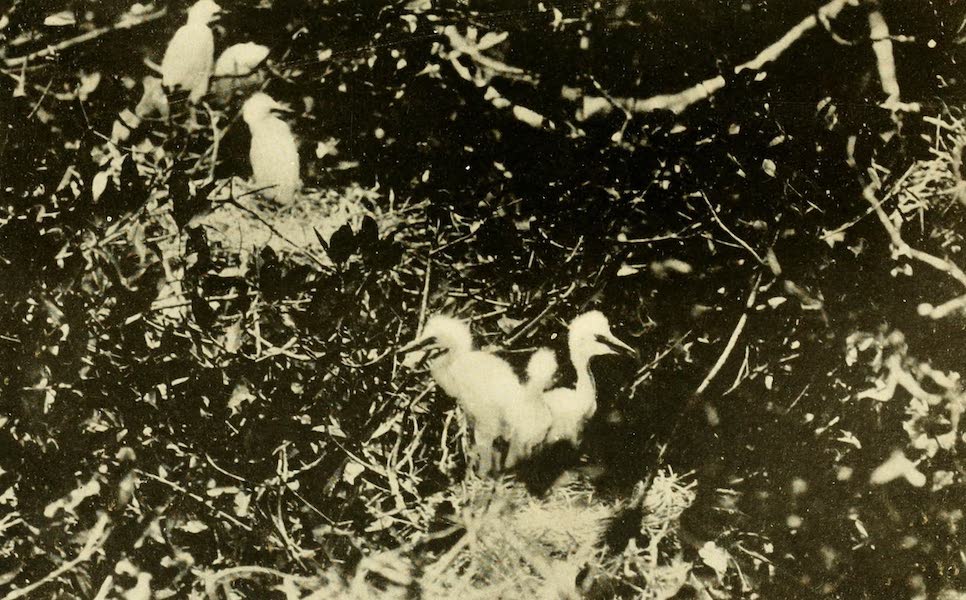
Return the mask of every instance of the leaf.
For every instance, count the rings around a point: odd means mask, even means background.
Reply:
[[[80,73],[80,85],[77,90],[78,98],[82,101],[86,101],[88,98],[98,87],[102,77],[99,71],[91,74]]]
[[[329,247],[326,252],[335,264],[343,264],[355,253],[358,248],[354,234],[348,222],[334,232],[329,240]]]
[[[268,299],[275,300],[279,299],[282,294],[282,284],[283,276],[281,264],[276,253],[270,246],[267,246],[260,251],[259,288]]]
[[[239,491],[234,498],[234,506],[233,511],[237,517],[247,517],[250,513],[251,494],[244,491]]]
[[[46,17],[43,24],[49,27],[59,27],[75,25],[77,21],[73,11],[69,10],[65,10]]]
[[[177,528],[188,533],[196,534],[204,531],[208,530],[208,526],[202,522],[198,520],[190,520],[178,526]]]
[[[775,177],[777,170],[775,162],[769,159],[762,160],[762,169],[765,173],[771,177]]]
[[[357,246],[361,249],[374,245],[378,240],[378,227],[374,219],[367,214],[363,219],[359,231],[355,237]]]
[[[169,196],[173,202],[172,216],[180,229],[184,229],[194,219],[207,213],[211,207],[207,197],[212,188],[207,186],[196,189],[194,193],[191,193],[187,175],[181,175],[176,171],[169,183]]]
[[[97,202],[106,190],[110,180],[110,176],[107,170],[105,170],[97,173],[94,177],[91,184],[91,191],[93,200]]]
[[[508,32],[494,33],[496,32],[488,32],[480,39],[477,45],[477,50],[486,50],[501,43],[506,40],[509,34]]]
[[[313,227],[313,232],[315,233],[316,237],[323,249],[327,252],[329,247],[328,243],[321,234],[316,227]]]
[[[386,239],[376,242],[373,253],[367,257],[367,261],[370,266],[377,270],[387,270],[397,266],[400,262],[404,254],[404,249],[403,245],[390,239]]]
[[[625,277],[635,275],[641,271],[636,267],[626,263],[622,263],[621,267],[619,269],[616,274],[617,277]]]
[[[238,415],[244,405],[252,403],[256,398],[252,393],[247,383],[243,381],[236,385],[226,405],[232,416]]]
[[[907,458],[901,450],[896,450],[891,456],[874,470],[870,477],[870,483],[874,485],[883,485],[900,478],[904,478],[909,484],[915,487],[921,487],[925,485],[926,481],[926,476],[918,470],[915,464]]]

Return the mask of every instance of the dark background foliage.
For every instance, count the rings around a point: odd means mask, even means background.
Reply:
[[[260,565],[292,572],[353,565],[369,548],[394,547],[438,525],[424,501],[462,477],[462,465],[442,462],[452,402],[426,387],[425,373],[401,367],[392,350],[415,334],[423,304],[473,317],[482,341],[505,345],[516,367],[539,344],[562,350],[566,323],[583,309],[599,307],[644,357],[641,365],[605,359],[596,364],[602,404],[583,450],[602,471],[600,494],[619,499],[660,465],[695,473],[700,496],[684,521],[695,547],[712,538],[734,549],[771,547],[770,562],[748,561],[757,592],[769,597],[893,598],[964,587],[960,571],[961,463],[951,452],[929,455],[922,467],[954,474],[948,487],[870,486],[869,474],[897,448],[909,448],[907,399],[878,403],[858,397],[883,371],[879,362],[845,366],[849,337],[863,332],[888,354],[945,372],[961,369],[963,318],[923,319],[916,306],[956,296],[956,282],[916,264],[913,277],[896,275],[888,235],[874,215],[857,220],[841,243],[828,243],[827,233],[867,212],[860,181],[872,165],[889,185],[918,161],[934,159],[938,133],[919,115],[886,111],[863,9],[846,10],[830,24],[843,45],[820,26],[783,54],[764,76],[734,70],[819,7],[798,1],[716,2],[418,2],[277,0],[257,3],[224,1],[229,13],[217,26],[218,49],[251,40],[271,48],[266,92],[294,107],[307,185],[314,190],[369,190],[354,197],[363,214],[324,238],[324,250],[255,248],[248,261],[191,219],[218,201],[215,182],[247,174],[247,129],[236,120],[225,128],[214,183],[204,185],[211,131],[158,120],[145,124],[154,148],[109,142],[113,122],[141,97],[141,86],[189,4],[172,1],[165,17],[2,71],[0,101],[0,371],[0,588],[38,580],[75,554],[74,538],[106,511],[114,527],[103,558],[44,590],[53,597],[92,596],[121,559],[132,561],[178,598],[193,586],[192,566]],[[963,3],[881,1],[893,34],[903,100],[921,102],[923,115],[960,117]],[[8,61],[118,20],[127,2],[14,2],[6,3],[1,56]],[[576,118],[585,96],[646,97],[685,88],[722,73],[728,86],[686,111]],[[958,258],[963,207],[939,196],[904,214],[906,242]],[[485,54],[519,70],[469,82],[451,63],[446,28],[509,34]],[[703,395],[694,396],[745,312],[750,314],[737,349]],[[542,114],[554,126],[532,127],[489,101],[489,84],[511,103]],[[176,280],[181,290],[177,316],[158,306],[159,291]],[[77,16],[73,26],[45,27],[44,18],[64,9]],[[315,157],[316,142],[338,139],[338,160]],[[114,177],[100,195],[91,188],[113,156]],[[760,264],[717,221],[729,231],[781,268]],[[230,123],[243,97],[213,108]],[[85,488],[77,504],[53,510],[51,502]],[[101,79],[90,93],[79,91],[93,75]],[[462,68],[481,74],[464,54]]]

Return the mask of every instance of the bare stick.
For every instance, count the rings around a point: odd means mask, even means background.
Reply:
[[[669,110],[675,113],[680,113],[693,104],[706,99],[726,86],[725,78],[721,75],[700,82],[691,87],[676,93],[659,95],[644,99],[634,98],[616,98],[612,101],[605,98],[590,96],[582,96],[583,106],[578,113],[578,119],[586,119],[598,113],[607,114],[613,110],[615,103],[627,112],[640,114],[661,110]],[[848,6],[857,6],[860,0],[833,0],[820,8],[816,13],[806,17],[779,39],[762,51],[751,60],[734,68],[736,74],[748,69],[759,70],[767,64],[776,60],[806,33],[820,24],[820,19],[827,23]],[[564,90],[563,96],[573,98],[575,95],[572,90]]]
[[[760,272],[756,277],[751,289],[749,296],[746,302],[746,309],[739,319],[724,350],[708,374],[696,390],[695,395],[700,395],[706,390],[708,386],[724,365],[732,352],[747,322],[748,315],[748,311],[752,306],[756,298],[758,285],[761,278]]]
[[[428,299],[429,295],[433,256],[430,255],[427,259],[420,305],[420,311],[418,325],[420,332],[425,323],[428,306]]]
[[[758,263],[764,266],[768,266],[764,259],[748,244],[728,228],[726,224],[721,220],[704,192],[701,192],[701,196],[709,208],[714,219],[723,230],[733,239],[755,257]]]
[[[872,47],[877,59],[877,64],[881,85],[888,98],[887,102],[892,101],[898,101],[900,97],[900,90],[896,74],[896,69],[893,51],[892,41],[889,36],[889,27],[880,10],[871,10],[868,15],[868,20],[870,31],[870,35],[873,40]]]

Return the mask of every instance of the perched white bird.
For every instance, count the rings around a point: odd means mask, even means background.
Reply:
[[[564,439],[578,445],[585,423],[595,414],[597,408],[595,383],[590,367],[590,360],[595,356],[622,353],[636,354],[633,349],[612,334],[607,318],[600,311],[592,311],[583,314],[574,319],[569,327],[568,342],[570,357],[577,374],[576,388],[557,388],[547,391],[542,397],[552,415],[552,424],[546,439],[547,443],[553,443]]]
[[[506,418],[508,407],[519,405],[523,401],[524,388],[511,366],[504,360],[492,354],[475,349],[470,328],[464,321],[443,315],[435,315],[429,318],[420,336],[399,351],[406,352],[428,347],[440,353],[430,362],[430,371],[435,381],[444,392],[455,399],[466,414],[474,435],[474,452],[478,473],[485,475],[499,465],[494,459],[493,444],[497,438],[504,437],[507,429]]]
[[[527,365],[527,381],[524,387],[523,402],[508,408],[507,422],[509,441],[509,448],[506,460],[506,467],[511,468],[521,459],[528,457],[534,450],[545,441],[552,424],[552,415],[542,395],[553,384],[558,365],[553,351],[547,348],[540,348],[532,355]]]
[[[166,88],[179,88],[187,93],[191,104],[197,104],[207,92],[214,62],[214,35],[209,25],[221,11],[221,7],[212,0],[199,0],[188,11],[187,23],[176,31],[168,45],[161,64],[162,82]]]
[[[232,45],[224,50],[215,62],[211,86],[212,96],[222,103],[228,103],[234,95],[252,91],[264,81],[265,75],[257,69],[266,60],[270,52],[268,47],[251,42],[246,42]]]
[[[301,186],[298,148],[296,140],[288,124],[275,115],[273,111],[284,111],[288,109],[264,93],[260,92],[251,96],[243,105],[243,117],[251,132],[250,160],[256,186],[260,188],[263,196],[286,202],[290,201]]]

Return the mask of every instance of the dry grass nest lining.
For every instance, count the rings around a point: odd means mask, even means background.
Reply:
[[[234,200],[248,211],[226,202],[231,192],[227,186],[211,199],[218,208],[198,222],[204,225],[210,241],[218,243],[232,254],[237,254],[243,262],[254,252],[269,246],[280,255],[290,256],[295,262],[305,262],[304,254],[309,253],[326,263],[330,262],[318,238],[328,240],[337,229],[348,223],[356,229],[363,217],[370,216],[377,222],[381,233],[391,230],[405,221],[405,210],[381,210],[376,200],[382,196],[378,189],[353,186],[340,190],[309,190],[297,195],[290,204],[280,206],[264,200],[244,183],[234,182]],[[365,209],[366,204],[373,206],[372,210]]]
[[[630,501],[618,502],[599,499],[589,482],[575,478],[551,490],[545,497],[535,498],[513,479],[489,480],[471,479],[442,494],[455,506],[454,522],[465,532],[451,548],[427,562],[417,551],[382,553],[362,562],[350,586],[355,597],[392,598],[406,585],[418,587],[423,598],[565,598],[581,596],[577,586],[578,574],[586,568],[609,577],[632,578],[640,587],[643,598],[669,598],[687,582],[692,567],[679,556],[656,556],[657,545],[640,551],[632,544],[622,553],[603,548],[601,538],[612,517],[632,505],[642,508],[641,539],[674,537],[680,516],[695,501],[694,483],[685,483],[684,478],[668,470],[657,474],[649,486],[640,485]],[[418,577],[413,563],[422,565]]]
[[[901,178],[903,183],[897,190],[900,194],[900,206],[921,204],[924,198],[941,198],[947,195],[966,206],[966,167],[964,167],[964,151],[966,151],[966,120],[947,113],[936,117],[928,116],[923,118],[926,122],[937,127],[931,150],[932,158],[916,161]]]

